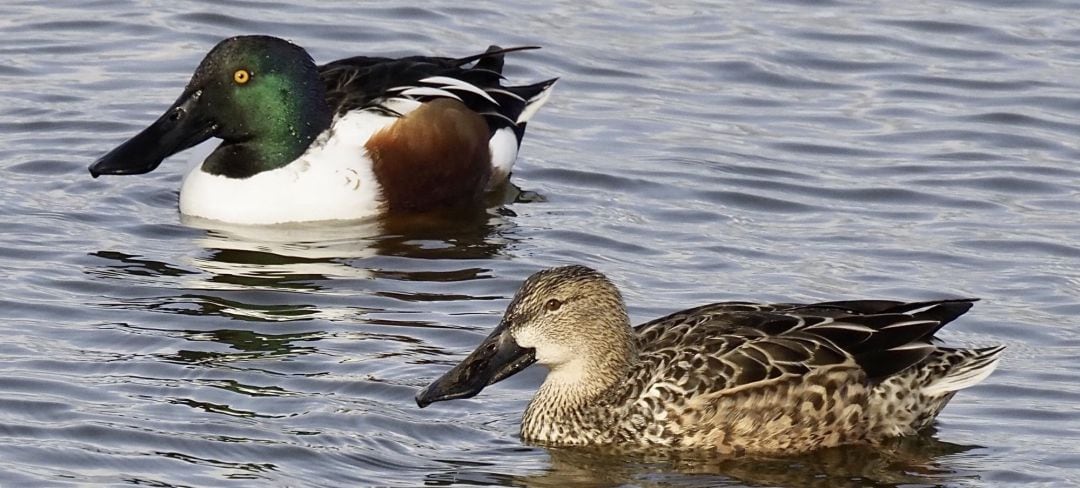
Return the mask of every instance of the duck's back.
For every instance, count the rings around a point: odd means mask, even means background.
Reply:
[[[522,47],[504,49],[497,46],[490,46],[487,52],[463,58],[416,56],[396,59],[381,57],[359,56],[334,61],[319,67],[320,77],[326,86],[327,103],[339,114],[362,108],[377,107],[388,98],[404,96],[415,99],[450,98],[461,101],[465,106],[487,118],[492,134],[503,128],[513,128],[518,143],[524,132],[524,124],[542,104],[548,90],[556,80],[552,79],[529,85],[502,86],[505,53],[534,48]]]
[[[957,390],[975,383],[990,373],[1001,349],[959,350],[935,347],[929,343],[935,331],[971,308],[972,300],[915,303],[880,301],[833,302],[807,305],[787,304],[718,303],[680,312],[636,327],[639,364],[612,402],[621,417],[612,430],[619,440],[642,444],[714,448],[728,452],[794,452],[915,432],[928,424]]]
[[[501,78],[500,72],[476,67],[471,69],[463,67],[457,60],[451,58],[416,56],[396,59],[383,57],[357,56],[331,62],[319,67],[320,77],[326,85],[328,102],[339,114],[377,103],[396,87],[414,87],[423,79],[436,76],[453,77],[481,87],[498,86]]]

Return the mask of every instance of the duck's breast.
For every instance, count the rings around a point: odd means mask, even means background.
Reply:
[[[283,167],[259,173],[248,178],[230,178],[204,172],[200,164],[188,173],[180,190],[180,209],[183,214],[239,224],[270,224],[305,221],[362,219],[378,215],[383,209],[383,191],[372,170],[372,162],[364,145],[371,135],[393,121],[392,117],[370,112],[359,111],[344,115],[298,159]]]

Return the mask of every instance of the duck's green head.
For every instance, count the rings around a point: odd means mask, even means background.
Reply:
[[[243,178],[287,164],[302,154],[316,137],[330,125],[332,112],[326,101],[324,83],[319,79],[318,68],[305,50],[287,41],[270,36],[241,36],[223,40],[209,52],[176,102],[153,124],[91,165],[89,169],[93,177],[105,174],[142,174],[154,170],[164,159],[213,137],[223,139],[222,143],[203,164],[203,171],[230,177]]]
[[[554,373],[568,369],[574,381],[585,380],[598,385],[602,382],[591,377],[602,375],[607,382],[624,371],[634,347],[624,303],[616,287],[600,272],[584,266],[566,266],[537,272],[526,280],[509,305],[501,322],[473,353],[418,394],[415,401],[422,407],[434,402],[474,396],[487,386],[513,375],[535,362],[545,365]]]

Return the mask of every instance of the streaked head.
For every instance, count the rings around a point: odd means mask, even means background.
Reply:
[[[534,274],[526,280],[509,305],[500,324],[472,354],[417,395],[417,403],[422,406],[438,401],[474,396],[487,386],[515,374],[534,362],[546,365],[553,374],[570,373],[575,379],[598,375],[607,377],[619,375],[629,362],[633,349],[632,334],[621,295],[613,284],[601,273],[583,266],[567,266],[545,270]]]

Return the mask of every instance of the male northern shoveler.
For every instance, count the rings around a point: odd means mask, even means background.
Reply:
[[[801,304],[716,303],[678,312],[631,329],[620,293],[605,276],[585,266],[571,266],[540,271],[527,279],[509,305],[501,323],[472,354],[417,395],[416,402],[422,407],[437,401],[468,397],[538,361],[551,371],[524,413],[520,433],[526,440],[555,445],[615,445],[713,449],[726,453],[792,454],[841,444],[878,441],[914,433],[928,426],[957,391],[980,382],[994,370],[1003,348],[959,349],[932,345],[936,331],[971,308],[973,298],[912,303],[867,300]]]
[[[91,165],[90,175],[148,173],[165,158],[216,136],[223,141],[204,162],[185,176],[180,195],[180,209],[183,214],[240,224],[268,224],[285,222],[364,218],[386,212],[423,211],[478,202],[486,191],[506,180],[516,158],[526,123],[546,101],[555,79],[526,86],[501,86],[503,54],[533,47],[503,49],[493,46],[484,53],[459,59],[415,56],[398,59],[358,56],[317,66],[305,50],[287,41],[269,36],[241,36],[224,40],[214,47],[200,64],[181,96],[156,122]]]

